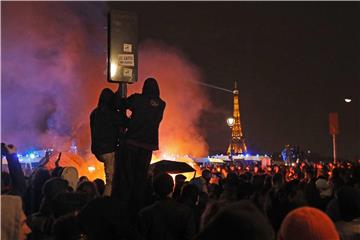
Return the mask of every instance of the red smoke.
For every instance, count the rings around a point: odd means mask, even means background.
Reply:
[[[136,85],[137,92],[142,85],[145,78],[152,76],[158,80],[160,87],[160,94],[167,104],[164,115],[163,121],[160,128],[160,151],[176,154],[187,154],[195,156],[207,155],[208,148],[201,131],[201,129],[197,126],[201,111],[208,107],[208,100],[204,92],[204,88],[197,84],[191,83],[188,81],[201,81],[201,76],[199,70],[190,62],[184,57],[182,53],[175,49],[162,44],[158,44],[149,41],[140,45],[139,66],[139,81]]]
[[[106,68],[106,7],[103,3],[37,2],[3,2],[2,7],[2,133],[2,141],[13,143],[23,150],[33,147],[39,148],[52,146],[61,151],[68,150],[70,145],[74,140],[82,154],[88,153],[90,145],[89,116],[92,109],[96,106],[99,94],[104,86],[117,90],[116,84],[107,83],[104,72]],[[158,80],[160,87],[160,94],[167,104],[163,120],[160,127],[160,151],[183,155],[203,156],[207,154],[208,148],[201,130],[197,124],[202,111],[208,107],[209,102],[201,86],[187,81],[201,81],[201,73],[182,53],[175,48],[152,41],[140,42],[139,55],[139,82],[128,86],[128,94],[140,92],[145,78],[152,76]]]

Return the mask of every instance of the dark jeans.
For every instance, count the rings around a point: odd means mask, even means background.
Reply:
[[[118,198],[128,206],[129,213],[131,217],[134,217],[143,206],[144,202],[144,194],[145,188],[147,184],[147,176],[150,163],[152,155],[152,151],[148,150],[128,144],[124,144],[124,147],[121,148],[121,152],[119,153],[115,163],[115,173],[113,183],[112,196]]]

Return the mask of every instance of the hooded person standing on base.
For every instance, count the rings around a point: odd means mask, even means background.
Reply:
[[[91,139],[92,141],[91,146],[91,150],[98,160],[104,163],[106,183],[104,195],[109,196],[111,195],[113,178],[115,165],[115,153],[118,148],[121,132],[125,125],[126,117],[121,115],[121,113],[116,110],[116,95],[110,88],[104,88],[100,95],[98,105],[92,112],[90,116]]]
[[[166,104],[160,97],[160,91],[157,81],[153,78],[149,78],[145,80],[141,94],[135,93],[128,97],[125,104],[126,109],[131,110],[131,115],[128,124],[128,128],[125,137],[125,143],[120,154],[121,156],[116,163],[116,167],[114,179],[113,195],[128,204],[130,213],[134,216],[143,206],[143,196],[146,183],[147,175],[153,151],[158,149],[158,132]]]

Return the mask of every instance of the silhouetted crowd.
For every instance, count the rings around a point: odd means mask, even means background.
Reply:
[[[75,174],[71,174],[71,168],[58,167],[51,171],[41,167],[34,170],[27,178],[22,171],[14,146],[6,146],[9,172],[2,172],[2,194],[1,198],[2,208],[1,214],[2,222],[1,239],[27,239],[41,240],[48,239],[231,239],[360,239],[360,169],[358,164],[297,164],[293,166],[274,165],[263,168],[257,165],[245,166],[235,164],[202,166],[202,175],[187,181],[185,175],[179,174],[173,178],[168,173],[159,173],[155,176],[149,176],[144,196],[145,205],[135,216],[121,200],[115,197],[104,196],[105,184],[100,178],[90,182],[85,176],[74,179]]]

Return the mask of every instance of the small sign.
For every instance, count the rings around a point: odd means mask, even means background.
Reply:
[[[126,42],[123,46],[123,51],[127,53],[131,53],[132,51],[132,45],[130,44],[126,44]]]
[[[118,63],[120,66],[132,66],[136,65],[134,63],[134,54],[119,54],[118,57],[119,60]]]
[[[126,77],[132,77],[133,73],[133,70],[130,68],[123,68],[123,76]]]

